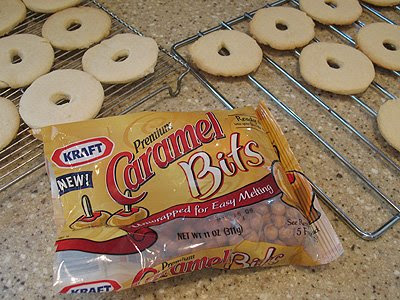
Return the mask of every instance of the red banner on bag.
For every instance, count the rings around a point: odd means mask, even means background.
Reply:
[[[148,227],[160,225],[178,218],[203,218],[211,215],[228,211],[234,209],[254,204],[274,197],[282,192],[276,183],[272,174],[271,173],[258,181],[243,187],[237,190],[222,196],[203,202],[186,203],[174,206],[150,216],[124,228],[131,227]]]

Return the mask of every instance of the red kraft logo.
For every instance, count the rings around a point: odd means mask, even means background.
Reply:
[[[58,167],[63,168],[70,168],[85,165],[93,162],[98,161],[107,157],[112,153],[114,147],[114,143],[106,137],[96,137],[74,143],[58,149],[52,154],[51,159]]]
[[[63,288],[60,292],[62,294],[68,294],[89,293],[97,293],[115,291],[119,290],[122,286],[117,282],[113,280],[98,280],[100,281],[95,281],[82,283],[68,286]]]

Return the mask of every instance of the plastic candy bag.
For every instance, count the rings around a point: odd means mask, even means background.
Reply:
[[[54,286],[59,293],[84,293],[114,291],[207,268],[234,269],[292,264],[308,266],[328,263],[342,254],[342,246],[320,206],[310,184],[301,169],[279,127],[264,104],[260,103],[256,110],[249,107],[227,111],[201,112],[146,112],[47,127],[33,133],[43,140],[47,168],[51,183],[53,203],[58,231],[54,272]]]

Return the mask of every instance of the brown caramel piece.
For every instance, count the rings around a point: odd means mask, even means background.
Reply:
[[[271,210],[273,214],[278,215],[284,215],[286,211],[286,209],[285,205],[279,202],[274,202],[271,207]]]
[[[272,222],[273,224],[273,216],[275,215],[269,214],[263,216],[264,226],[267,225],[272,224],[273,226]]]
[[[280,228],[284,226],[286,222],[286,220],[284,216],[277,215],[273,215],[272,218],[272,223],[275,227]]]
[[[288,227],[283,227],[279,229],[279,239],[285,242],[286,242],[286,244],[292,240],[294,236],[293,231],[293,229]]]
[[[295,209],[293,208],[289,208],[287,209],[286,210],[286,215],[288,218],[295,219],[302,218],[301,214]]]
[[[259,205],[255,208],[257,213],[263,216],[264,215],[268,215],[270,211],[268,207],[268,205],[264,203]]]
[[[275,226],[271,225],[268,225],[264,227],[264,235],[267,241],[272,241],[278,238],[278,230]]]
[[[257,232],[262,229],[263,224],[264,224],[262,216],[261,216],[257,214],[253,214],[250,218],[250,224],[251,228],[255,230]]]

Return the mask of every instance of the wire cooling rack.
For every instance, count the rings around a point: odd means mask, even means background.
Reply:
[[[104,85],[105,99],[101,110],[97,117],[104,117],[113,115],[124,114],[130,111],[161,92],[166,90],[172,96],[179,93],[181,80],[187,72],[183,69],[182,65],[177,62],[168,51],[160,46],[160,52],[154,73],[132,83],[121,85]],[[2,150],[0,150],[0,192],[30,174],[44,166],[43,152],[42,143],[31,135],[28,125],[21,123],[17,136],[12,143]],[[86,49],[82,50],[69,51],[55,50],[55,61],[52,69],[63,69],[68,68],[81,69],[81,59]],[[35,34],[40,36],[43,23],[45,22],[49,15],[37,13],[29,11],[24,22],[17,26],[10,34],[30,33]],[[143,35],[140,31],[125,22],[97,1],[83,1],[81,6],[88,6],[97,7],[107,12],[112,18],[112,24],[111,33],[108,38],[116,34],[126,32],[132,32],[141,36]],[[9,88],[0,90],[0,97],[5,97],[12,101],[18,106],[19,101],[26,88],[14,89]],[[170,85],[164,82],[167,76],[177,82],[176,90],[173,90]]]
[[[367,231],[352,218],[318,186],[311,182],[315,191],[320,199],[340,217],[357,235],[366,240],[375,240],[400,220],[400,207],[379,188],[379,184],[376,184],[347,158],[344,154],[339,151],[325,138],[321,135],[318,128],[314,128],[290,107],[282,97],[279,98],[266,87],[267,81],[263,82],[257,78],[262,68],[271,68],[282,76],[282,80],[288,81],[302,93],[307,98],[328,114],[338,123],[345,128],[373,155],[377,156],[381,163],[382,167],[388,169],[395,177],[394,184],[398,184],[394,189],[399,190],[398,178],[400,172],[399,157],[397,151],[385,151],[389,147],[376,144],[363,132],[335,110],[334,106],[329,104],[320,96],[320,92],[298,79],[273,59],[269,54],[271,48],[263,47],[263,63],[255,74],[248,75],[246,79],[256,89],[266,96],[298,123],[313,137],[334,157],[340,161],[345,168],[358,179],[368,193],[372,192],[376,198],[386,204],[385,208],[389,211],[389,217],[375,229]],[[185,47],[194,42],[202,36],[218,30],[231,30],[233,26],[241,28],[237,30],[246,30],[246,22],[252,19],[257,10],[254,10],[204,31],[198,33],[173,45],[172,52],[211,93],[217,99],[228,109],[233,109],[234,105],[210,81],[216,78],[200,71],[189,63],[184,54]],[[355,46],[355,42],[349,33],[336,26],[326,26],[318,24],[318,29],[327,31],[338,37],[345,43]],[[361,96],[352,95],[345,99],[355,102],[360,109],[365,111],[371,118],[376,119],[378,112]],[[393,24],[397,24],[378,10],[367,5],[361,4],[364,11],[363,15],[367,15],[377,21],[381,21]],[[377,72],[392,82],[392,86],[398,93],[400,89],[400,73],[395,71],[388,71],[377,68]],[[375,80],[370,86],[382,97],[393,100],[397,97]],[[281,0],[265,5],[265,7],[285,5],[298,8],[299,3],[295,0]],[[344,28],[350,32],[365,25],[360,19],[352,25]],[[289,53],[296,58],[301,54],[296,50]],[[394,12],[399,13],[400,6],[392,8]],[[376,219],[376,212],[371,212],[371,219]],[[235,84],[236,80],[228,81],[227,85]],[[316,37],[313,42],[320,42]],[[370,158],[366,158],[365,165]],[[332,93],[327,96],[332,97]]]

